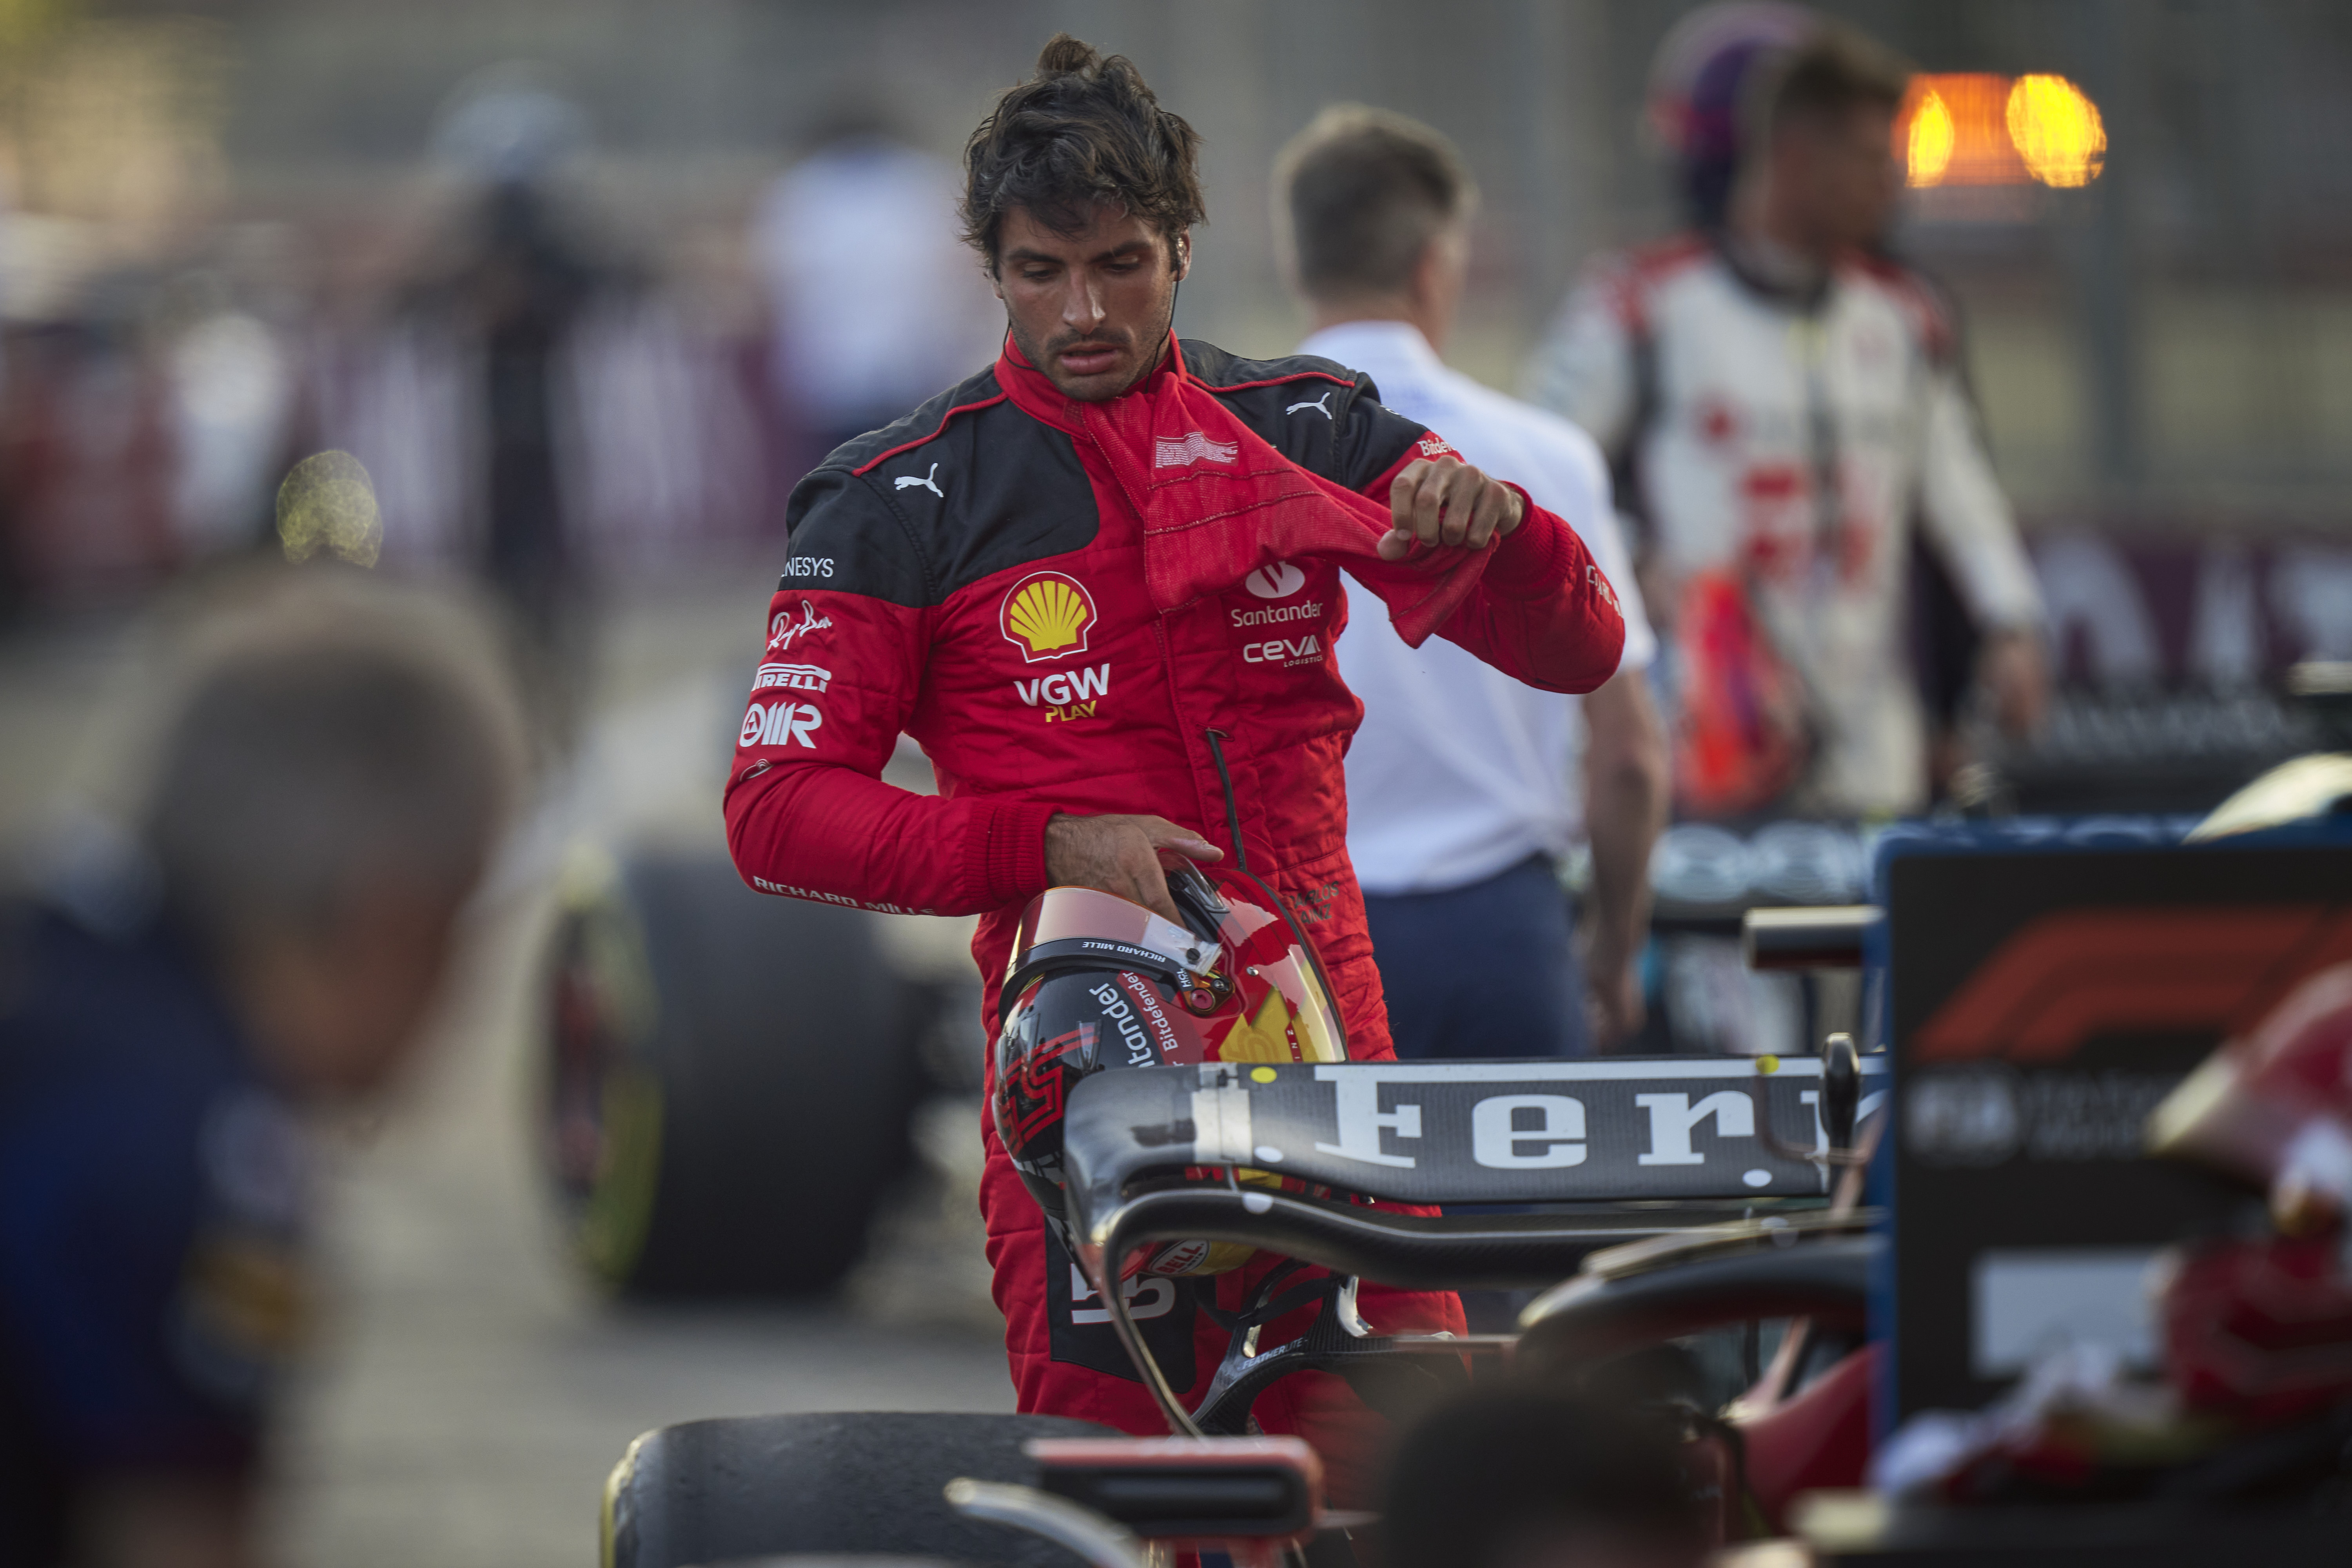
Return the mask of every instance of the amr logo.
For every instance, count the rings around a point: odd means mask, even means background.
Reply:
[[[1285,409],[1286,416],[1311,408],[1324,414],[1327,419],[1336,423],[1336,417],[1328,407],[1328,399],[1333,394],[1327,392],[1317,399],[1293,404]]]
[[[939,462],[933,462],[926,476],[919,478],[909,476],[898,476],[895,481],[895,489],[901,490],[918,488],[926,489],[940,499],[944,499],[943,493],[934,481]]]

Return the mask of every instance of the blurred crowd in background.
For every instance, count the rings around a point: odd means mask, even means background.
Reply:
[[[614,574],[775,540],[788,487],[819,453],[982,363],[995,309],[951,229],[956,142],[1041,37],[1064,24],[1135,57],[1203,132],[1211,218],[1178,327],[1251,353],[1297,340],[1271,249],[1270,153],[1328,100],[1355,98],[1426,118],[1460,143],[1487,195],[1456,363],[1506,387],[1586,258],[1673,228],[1682,204],[1641,110],[1650,58],[1679,0],[1482,0],[1432,16],[1389,2],[792,5],[520,1],[391,8],[256,1],[183,12],[12,0],[0,16],[0,584],[16,616],[120,598],[268,536],[278,480],[305,453],[348,450],[373,478],[387,565],[483,574],[560,652],[578,592]],[[2066,682],[2115,687],[2242,686],[2300,656],[2352,654],[2352,566],[2339,493],[2352,464],[2352,169],[2333,153],[2352,132],[2352,17],[2316,3],[1879,3],[1830,5],[1923,66],[1901,126],[1912,188],[1898,247],[1958,293],[1994,456],[2034,540]],[[2070,125],[2019,142],[2018,82],[2048,83]]]
[[[1449,363],[1494,387],[1528,388],[1569,295],[1596,261],[1679,230],[1708,198],[1656,108],[1654,64],[1685,0],[1469,0],[1437,18],[1392,0],[997,0],[848,5],[824,0],[503,0],[373,8],[343,0],[240,0],[195,13],[69,0],[5,0],[0,29],[0,629],[137,600],[212,558],[277,546],[295,463],[344,452],[371,488],[383,570],[484,583],[509,609],[541,739],[560,752],[579,736],[598,625],[680,569],[740,563],[746,583],[775,569],[791,486],[823,453],[985,363],[1003,318],[952,218],[961,139],[1057,27],[1129,55],[1202,132],[1209,212],[1176,328],[1248,355],[1288,353],[1306,323],[1278,269],[1273,155],[1327,103],[1354,100],[1419,117],[1454,140],[1483,192]],[[2039,574],[2056,697],[2030,743],[2007,742],[1968,703],[1950,589],[1915,571],[1914,643],[1936,712],[1937,796],[2033,810],[2200,811],[2261,766],[2308,745],[2276,679],[2295,660],[2352,657],[2352,14],[2307,0],[1846,1],[1824,6],[1920,68],[1895,128],[1906,187],[1892,247],[1951,295],[1985,440]],[[1652,861],[1662,907],[1713,908],[1741,889],[1830,898],[1860,875],[1853,844],[1794,824],[1749,844],[1685,823]],[[1762,1005],[1722,943],[1661,949],[1712,954],[1678,989]],[[1969,755],[1994,758],[2000,799],[1974,799]]]

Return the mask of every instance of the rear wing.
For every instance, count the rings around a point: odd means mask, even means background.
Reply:
[[[1555,1282],[1596,1244],[1718,1217],[1723,1205],[1818,1205],[1829,1190],[1832,1135],[1843,1108],[1823,1105],[1823,1058],[1672,1058],[1551,1061],[1229,1065],[1106,1071],[1074,1091],[1064,1125],[1066,1195],[1087,1275],[1144,1241],[1194,1236],[1260,1246],[1344,1271],[1413,1289]],[[1181,1182],[1183,1167],[1258,1170],[1338,1190],[1336,1203],[1234,1182]],[[1379,1205],[1574,1204],[1582,1214],[1403,1215]],[[1884,1098],[1885,1059],[1860,1058],[1852,1116],[1868,1116]]]

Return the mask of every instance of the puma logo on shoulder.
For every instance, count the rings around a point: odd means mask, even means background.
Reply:
[[[933,462],[929,472],[925,477],[901,476],[895,479],[895,489],[901,490],[917,488],[926,489],[944,500],[943,491],[934,482],[939,463]]]
[[[1328,407],[1328,399],[1332,394],[1328,391],[1318,399],[1294,404],[1285,409],[1286,415],[1295,414],[1305,409],[1314,409],[1324,414],[1327,419],[1336,423],[1336,417]]]

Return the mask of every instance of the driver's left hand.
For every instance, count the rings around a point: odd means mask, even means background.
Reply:
[[[1380,539],[1376,552],[1385,561],[1402,561],[1416,542],[1432,546],[1480,550],[1512,532],[1524,518],[1524,504],[1518,493],[1454,457],[1414,460],[1399,472],[1391,485],[1392,528]]]

